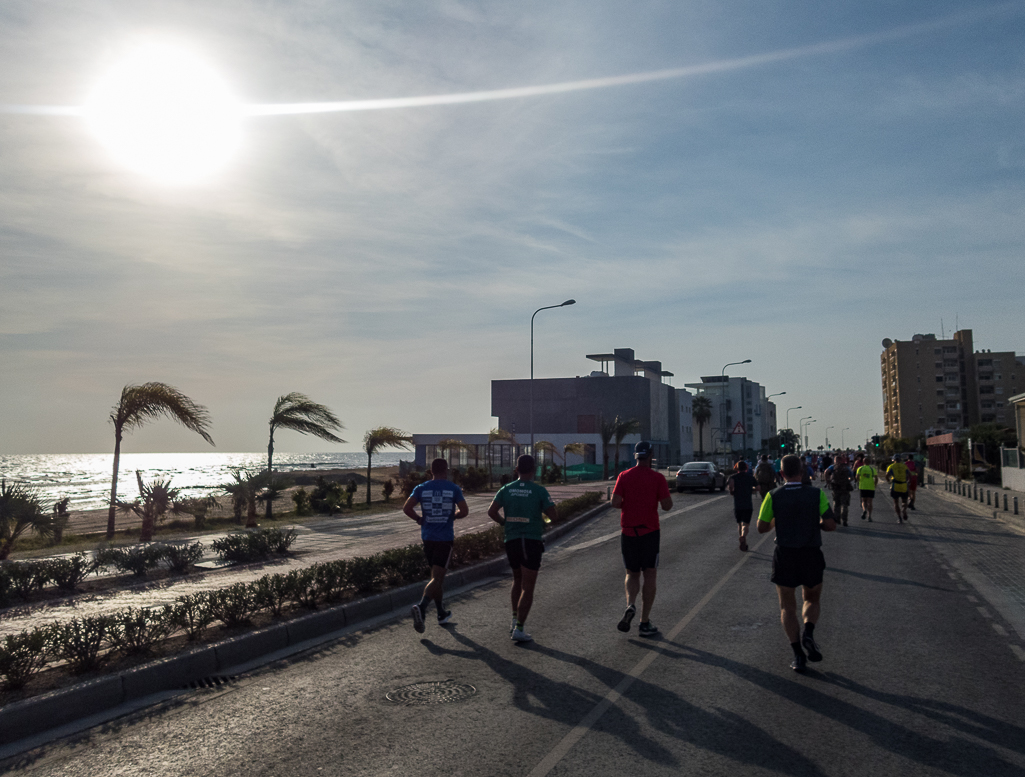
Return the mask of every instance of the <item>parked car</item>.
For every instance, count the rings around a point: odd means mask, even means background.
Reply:
[[[721,491],[725,489],[726,481],[726,475],[710,462],[688,462],[677,472],[676,481],[676,491],[707,489],[712,492],[717,488]]]

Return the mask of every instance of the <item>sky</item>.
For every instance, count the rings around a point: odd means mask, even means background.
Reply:
[[[584,355],[625,347],[673,372],[676,387],[750,357],[740,374],[780,393],[780,416],[797,404],[818,420],[808,428],[813,448],[848,427],[847,442],[883,428],[879,362],[882,339],[972,327],[977,348],[1022,351],[1025,225],[1025,2],[700,0],[540,2],[195,2],[6,0],[0,7],[0,105],[82,106],[104,72],[141,41],[164,40],[203,57],[244,105],[367,100],[499,90],[682,68],[678,78],[465,104],[246,118],[239,149],[221,169],[199,181],[169,184],[124,167],[78,117],[0,112],[0,453],[104,452],[114,445],[108,415],[125,384],[166,381],[209,409],[218,451],[258,451],[266,447],[267,422],[276,397],[297,390],[332,408],[345,424],[343,450],[357,450],[366,429],[387,424],[412,433],[480,433],[491,429],[490,380],[529,377],[529,319],[536,308],[575,298],[575,306],[539,313],[535,323],[535,377],[581,376],[597,366]],[[202,451],[203,440],[166,420],[131,433],[125,451]],[[328,451],[324,441],[280,431],[274,443],[280,451]]]

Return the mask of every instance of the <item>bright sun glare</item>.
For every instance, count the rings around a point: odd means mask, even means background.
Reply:
[[[116,160],[131,169],[165,183],[188,183],[198,181],[220,170],[232,157],[240,142],[242,110],[221,76],[203,60],[186,49],[162,42],[150,42],[134,49],[103,73],[87,102],[86,116],[94,133]]]

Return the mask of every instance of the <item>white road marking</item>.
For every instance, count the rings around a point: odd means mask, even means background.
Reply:
[[[544,777],[549,774],[574,746],[595,724],[627,691],[632,684],[659,656],[666,648],[697,616],[721,588],[725,585],[753,554],[749,553],[743,556],[665,636],[665,642],[655,642],[652,649],[630,670],[620,683],[607,694],[549,753],[530,773],[528,777]],[[773,537],[775,533],[769,533],[751,550],[756,551]],[[690,509],[700,505],[694,505]]]
[[[1025,649],[1021,648],[1019,645],[1011,643],[1009,646],[1012,651],[1021,661],[1025,662]]]
[[[994,630],[998,635],[1003,636],[1008,636],[1008,632],[999,624],[994,622],[990,624]]]
[[[981,606],[976,608],[982,617],[989,619],[993,619],[991,614],[985,607],[981,607]]]
[[[971,595],[966,595],[967,600],[973,604],[977,604],[978,600],[975,596]]]
[[[622,531],[617,530],[616,531],[576,545],[566,547],[561,549],[562,552],[568,552],[580,550],[592,547],[620,536]],[[711,503],[725,498],[725,494],[697,503],[673,510],[660,517],[660,521],[664,521],[668,519]]]

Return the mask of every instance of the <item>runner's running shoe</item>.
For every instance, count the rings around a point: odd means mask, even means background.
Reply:
[[[798,657],[796,655],[790,665],[791,669],[797,672],[805,672],[807,665],[807,659],[803,656]]]
[[[802,646],[807,653],[808,660],[815,662],[821,661],[823,657],[817,644],[811,635],[804,634],[802,641]]]
[[[644,623],[645,622],[639,623],[638,632],[641,637],[653,637],[659,634],[659,629],[650,622]]]
[[[451,619],[452,614],[451,610],[446,610],[438,613],[437,621],[439,625],[444,625],[449,623]]]
[[[630,628],[630,624],[636,613],[636,609],[635,605],[629,605],[626,609],[622,619],[617,625],[617,629],[622,632],[628,632]]]
[[[522,643],[533,641],[533,637],[522,629],[514,629],[511,634],[511,640]]]
[[[415,630],[419,633],[424,633],[425,629],[425,624],[422,610],[418,604],[414,604],[411,609],[411,613],[413,618],[413,623]]]

